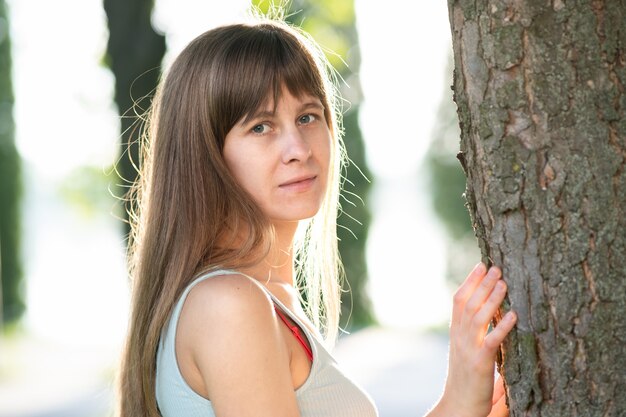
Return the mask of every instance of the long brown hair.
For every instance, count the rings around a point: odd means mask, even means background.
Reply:
[[[284,85],[295,97],[306,93],[319,98],[325,107],[326,119],[334,138],[333,159],[326,196],[319,213],[305,224],[304,234],[294,243],[297,260],[297,283],[306,287],[307,312],[329,341],[336,337],[339,309],[339,278],[341,269],[337,253],[336,224],[341,166],[345,156],[340,136],[340,113],[331,70],[319,48],[306,35],[282,22],[261,21],[255,24],[239,24],[216,28],[197,37],[179,55],[158,88],[145,130],[143,162],[133,195],[136,209],[131,215],[132,232],[130,250],[132,286],[132,307],[127,340],[119,374],[119,415],[123,417],[159,416],[155,396],[155,362],[160,335],[177,300],[187,285],[200,273],[216,268],[237,268],[255,263],[268,252],[273,236],[271,226],[253,200],[235,181],[224,162],[222,151],[226,135],[238,121],[252,113],[273,96],[275,104]],[[248,232],[242,243],[234,233],[242,227]]]

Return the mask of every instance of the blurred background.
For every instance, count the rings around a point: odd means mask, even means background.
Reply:
[[[251,0],[207,1],[191,0],[0,0],[0,281],[1,285],[0,386],[0,417],[103,417],[111,415],[113,375],[126,327],[129,303],[123,194],[134,177],[136,114],[146,110],[159,74],[191,39],[212,27],[245,19]],[[340,219],[340,248],[351,290],[343,299],[342,334],[334,353],[340,363],[373,396],[382,417],[423,415],[441,394],[446,373],[447,325],[452,291],[479,259],[463,198],[464,176],[455,158],[459,135],[450,86],[452,73],[450,31],[445,3],[404,0],[292,0],[289,6],[289,21],[306,29],[328,52],[328,58],[341,76],[347,151],[353,162],[348,168]],[[251,1],[264,10],[270,2]]]

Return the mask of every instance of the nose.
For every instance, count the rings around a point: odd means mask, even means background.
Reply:
[[[284,132],[282,155],[282,162],[286,164],[294,162],[304,162],[311,156],[312,152],[311,146],[300,130],[294,127]]]

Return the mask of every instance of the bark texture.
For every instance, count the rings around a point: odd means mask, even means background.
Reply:
[[[513,308],[519,316],[517,328],[502,347],[501,370],[505,378],[511,416],[626,416],[626,165],[626,0],[590,1],[556,0],[448,0],[455,59],[454,89],[462,135],[459,157],[467,175],[466,198],[484,260],[502,267],[510,291],[503,309]]]

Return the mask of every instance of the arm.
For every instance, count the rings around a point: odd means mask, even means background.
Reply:
[[[508,312],[493,330],[487,333],[490,322],[503,300],[506,293],[506,284],[501,279],[501,272],[499,268],[493,267],[487,272],[485,265],[480,262],[474,269],[454,295],[453,310],[450,331],[450,344],[448,374],[443,396],[427,417],[475,417],[479,416],[498,417],[508,416],[501,379],[494,387],[494,376],[495,356],[498,348],[515,324],[517,318],[513,312]]]
[[[263,290],[249,279],[238,275],[218,277],[205,281],[192,290],[185,304],[179,324],[181,347],[179,355],[187,354],[196,369],[198,385],[204,389],[218,417],[300,417],[290,372],[290,355],[274,313],[272,301]]]

